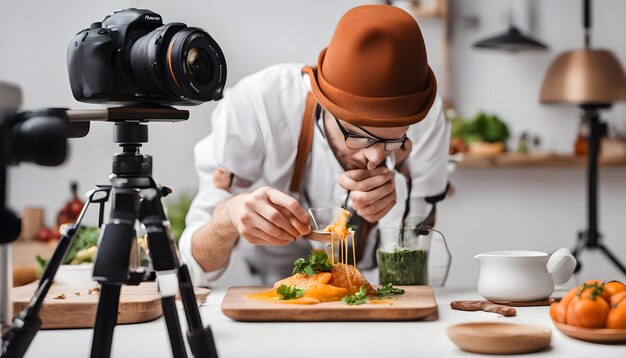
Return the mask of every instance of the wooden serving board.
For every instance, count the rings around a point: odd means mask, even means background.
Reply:
[[[229,288],[223,300],[221,307],[223,314],[237,321],[386,321],[406,321],[422,319],[431,315],[436,312],[437,306],[433,292],[430,286],[398,286],[406,291],[404,295],[400,295],[386,300],[377,300],[360,305],[351,306],[339,301],[322,303],[310,305],[262,301],[244,297],[245,295],[270,290],[272,287],[246,287],[241,286]]]
[[[99,290],[88,292],[98,285],[95,283],[90,287],[78,288],[55,283],[51,287],[44,301],[40,314],[43,329],[68,328],[93,328],[99,296]],[[119,305],[118,324],[124,324],[146,322],[159,318],[162,314],[162,308],[156,282],[144,282],[137,286],[122,286]],[[35,282],[25,286],[14,288],[11,293],[13,302],[13,313],[16,314],[27,306],[39,282]],[[201,303],[209,295],[210,289],[196,289],[196,299]],[[66,298],[58,298],[62,293]]]

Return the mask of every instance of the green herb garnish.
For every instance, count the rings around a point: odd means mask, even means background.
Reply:
[[[313,252],[306,258],[300,258],[295,261],[294,264],[293,274],[299,273],[308,275],[309,276],[313,276],[319,272],[328,272],[332,271],[332,266],[328,260],[328,255],[325,253],[317,253]]]
[[[275,291],[283,297],[279,298],[282,300],[286,300],[293,299],[301,297],[304,293],[304,289],[302,289],[292,286],[282,285]]]
[[[353,295],[347,295],[341,299],[343,302],[349,305],[358,305],[362,304],[367,303],[368,299],[368,297],[365,290],[365,286],[364,285],[360,287],[358,292],[357,292]]]
[[[405,291],[406,290],[393,287],[391,283],[388,284],[376,290],[376,296],[380,297],[381,298],[389,298],[393,295],[401,295],[405,293]]]

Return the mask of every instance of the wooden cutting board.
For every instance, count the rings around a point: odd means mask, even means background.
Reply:
[[[270,290],[270,287],[229,287],[223,300],[221,307],[223,314],[237,321],[406,321],[422,319],[431,315],[436,312],[437,306],[433,292],[430,286],[397,286],[407,291],[403,294],[387,300],[376,300],[372,303],[350,306],[340,301],[334,302],[327,302],[311,305],[291,304],[263,301],[245,298],[244,295]]]
[[[91,287],[78,288],[55,283],[51,287],[44,301],[40,314],[43,329],[64,328],[93,328],[99,296],[99,291],[90,291]],[[137,286],[123,286],[121,291],[118,318],[118,324],[122,324],[146,322],[159,318],[162,314],[162,308],[156,282],[144,282]],[[39,282],[35,282],[25,286],[14,288],[11,293],[12,297],[14,314],[26,308]],[[196,289],[196,298],[201,304],[211,291],[206,289]],[[57,298],[62,294],[66,298]],[[93,287],[98,286],[94,283]]]

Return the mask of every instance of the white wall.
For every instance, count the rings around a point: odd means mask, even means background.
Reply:
[[[480,110],[495,112],[509,123],[514,135],[528,129],[542,137],[545,149],[561,152],[571,152],[578,124],[578,110],[573,107],[545,106],[538,103],[541,82],[547,68],[559,52],[582,47],[582,1],[560,0],[541,1],[537,0],[455,0],[454,5],[452,88],[456,107],[462,116],[471,116]],[[452,285],[470,285],[475,282],[479,266],[472,260],[473,254],[496,249],[526,249],[552,251],[562,246],[573,247],[578,230],[586,228],[586,173],[584,168],[558,169],[461,169],[452,174],[451,181],[457,190],[456,194],[441,204],[439,227],[448,237],[454,257],[450,281]],[[621,168],[609,169],[601,169],[599,184],[599,226],[607,245],[626,263],[626,170]],[[609,48],[626,65],[626,23],[622,20],[626,14],[626,2],[618,0],[594,0],[592,45]],[[550,51],[512,54],[470,48],[474,42],[504,31],[506,27],[506,11],[509,4],[513,7],[514,20],[520,27],[548,45]],[[624,277],[597,252],[587,252],[582,256],[583,270],[577,279],[596,277],[603,279]],[[626,106],[622,104],[603,114],[613,128],[623,129],[626,118]],[[467,17],[479,18],[479,26],[472,26]],[[530,13],[535,15],[531,22]]]
[[[314,63],[321,48],[327,45],[339,17],[350,7],[375,1],[294,0],[124,1],[95,2],[2,0],[0,7],[0,78],[21,84],[24,92],[24,108],[56,107],[91,108],[95,106],[76,102],[71,95],[65,61],[67,45],[75,33],[117,9],[127,7],[149,8],[161,14],[166,22],[178,21],[205,28],[221,45],[228,63],[228,86],[244,76],[274,63],[291,61]],[[470,116],[481,109],[498,113],[509,123],[515,135],[525,129],[541,135],[547,148],[562,152],[570,150],[578,123],[576,108],[544,107],[537,102],[542,76],[557,52],[582,46],[581,1],[561,0],[542,1],[534,0],[453,0],[454,20],[452,43],[452,95],[461,115]],[[585,227],[585,176],[583,168],[571,169],[466,169],[455,172],[450,179],[458,192],[440,206],[439,227],[447,236],[454,254],[450,284],[456,286],[474,286],[478,268],[471,256],[485,250],[522,248],[548,251],[574,244],[576,231]],[[88,138],[71,140],[71,156],[60,168],[43,168],[27,164],[10,170],[9,204],[18,212],[28,205],[45,206],[50,225],[56,211],[68,196],[67,187],[70,180],[77,179],[83,192],[97,183],[105,183],[110,170],[111,156],[118,149],[111,141],[111,124],[95,123]],[[210,131],[209,116],[215,104],[208,103],[191,109],[191,120],[176,124],[150,124],[150,142],[144,146],[143,153],[154,155],[154,178],[178,191],[194,191],[197,185],[192,156],[192,145]],[[609,169],[601,172],[600,226],[608,245],[626,261],[626,169]],[[509,3],[513,6],[515,22],[549,45],[550,51],[539,53],[506,54],[480,51],[470,48],[473,42],[505,29],[504,14]],[[626,2],[618,0],[595,0],[593,44],[610,48],[626,64],[625,24]],[[444,66],[441,55],[443,28],[439,19],[420,20],[435,72],[441,77]],[[586,255],[584,276],[615,277],[615,270],[596,255]],[[605,114],[612,124],[624,129],[625,105],[620,105]],[[479,25],[472,25],[467,17],[479,18]]]

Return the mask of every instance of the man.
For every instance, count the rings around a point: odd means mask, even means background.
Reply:
[[[208,284],[219,278],[229,264],[233,250],[238,250],[252,272],[260,274],[266,284],[290,275],[294,259],[307,255],[312,248],[320,248],[318,243],[299,238],[312,230],[306,208],[349,206],[360,221],[356,247],[359,268],[375,266],[376,227],[399,226],[403,218],[408,217],[421,221],[426,218],[432,207],[424,198],[445,193],[447,181],[447,157],[449,134],[442,112],[442,102],[436,95],[436,80],[428,64],[422,35],[416,21],[403,10],[387,5],[367,5],[351,9],[340,20],[329,46],[320,53],[317,68],[293,64],[273,66],[243,79],[227,93],[212,115],[212,133],[195,146],[196,164],[200,182],[199,191],[189,211],[180,244],[181,254],[190,267],[194,284]]]

